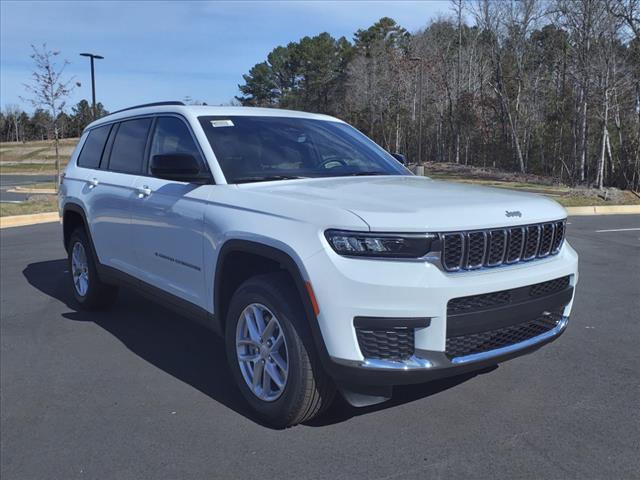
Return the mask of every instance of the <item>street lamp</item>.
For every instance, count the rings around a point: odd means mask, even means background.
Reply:
[[[95,82],[94,59],[104,59],[104,57],[96,54],[88,53],[80,53],[81,56],[88,57],[90,58],[91,66],[92,95],[92,107],[93,119],[95,120],[97,117],[96,105]]]
[[[420,66],[419,75],[419,87],[418,91],[419,101],[418,114],[419,118],[418,137],[418,165],[416,173],[420,172],[423,174],[424,170],[422,160],[422,113],[423,91],[422,93],[423,85],[423,64],[424,62],[422,57],[411,57],[409,60],[413,62],[419,62]]]

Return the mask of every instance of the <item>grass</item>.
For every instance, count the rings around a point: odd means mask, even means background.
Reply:
[[[19,190],[22,189],[55,189],[56,187],[56,183],[52,181],[53,182],[38,183],[23,185],[19,185],[19,186],[15,188]]]
[[[7,165],[0,165],[0,174],[23,174],[27,173],[44,174],[50,174],[53,176],[56,174],[54,165],[42,163],[35,163],[26,162]],[[61,162],[61,172],[65,167],[67,162],[68,161]]]
[[[23,143],[9,142],[0,143],[0,172],[4,174],[17,173],[54,173],[55,152],[54,141],[36,141]],[[62,168],[66,165],[78,141],[78,138],[60,139],[59,146],[59,151],[60,161]]]
[[[47,195],[37,199],[30,200],[20,203],[0,203],[0,216],[6,216],[21,215],[53,212],[57,211],[57,197],[54,195]]]

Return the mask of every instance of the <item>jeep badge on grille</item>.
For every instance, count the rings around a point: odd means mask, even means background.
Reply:
[[[505,211],[505,216],[508,217],[522,217],[522,215],[520,211]]]

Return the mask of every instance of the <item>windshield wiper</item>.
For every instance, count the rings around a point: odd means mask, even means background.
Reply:
[[[367,176],[384,175],[388,175],[388,173],[387,172],[375,171],[360,171],[362,172],[358,172],[350,173],[349,176]]]
[[[242,177],[235,179],[232,183],[240,184],[241,183],[246,183],[259,182],[280,180],[299,179],[309,178],[303,176],[283,175],[272,175],[270,176],[262,176],[246,177]]]

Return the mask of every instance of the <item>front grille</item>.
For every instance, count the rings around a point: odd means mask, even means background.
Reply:
[[[374,329],[356,328],[356,333],[360,349],[363,356],[368,359],[403,360],[407,359],[413,355],[415,350],[414,341],[414,328],[402,327],[394,327],[383,329]]]
[[[524,300],[528,297],[539,297],[553,294],[561,291],[569,287],[570,279],[569,275],[548,281],[514,289],[493,292],[463,297],[454,298],[450,300],[447,305],[447,315],[454,315],[479,311],[502,306],[510,305],[513,301]]]
[[[440,235],[442,243],[442,263],[445,270],[450,271],[471,270],[483,267],[494,267],[504,264],[512,264],[523,261],[529,261],[558,253],[564,240],[565,232],[565,220],[553,222],[500,229],[481,230],[477,231],[444,233]]]
[[[460,357],[473,354],[486,352],[522,342],[547,332],[556,327],[560,321],[562,317],[560,313],[551,313],[530,321],[506,327],[488,331],[457,336],[447,338],[446,343],[446,355],[450,358]]]

